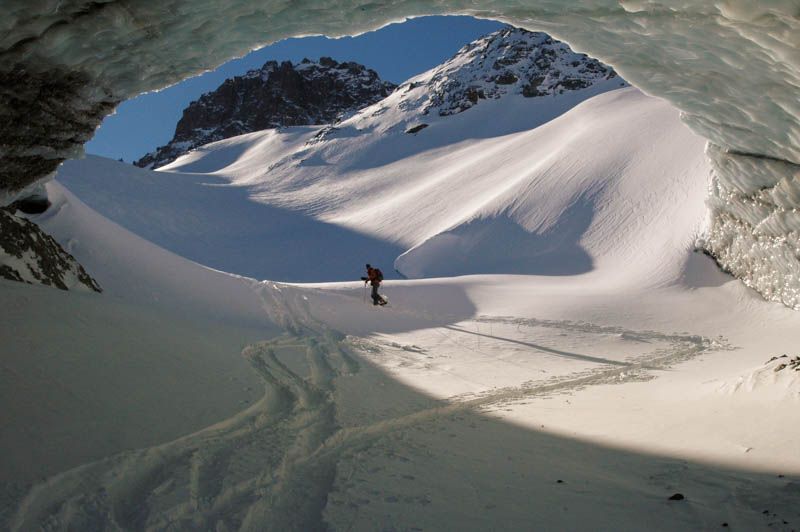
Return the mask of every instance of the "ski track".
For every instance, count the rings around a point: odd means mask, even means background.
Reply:
[[[560,329],[568,333],[619,334],[644,342],[666,342],[669,346],[623,364],[601,364],[591,370],[520,386],[456,397],[401,415],[386,414],[359,426],[339,426],[336,396],[337,379],[354,376],[364,369],[357,353],[381,350],[383,346],[371,339],[344,337],[313,318],[303,291],[270,283],[257,283],[267,313],[288,332],[283,336],[246,347],[243,354],[264,381],[265,391],[263,398],[236,416],[195,433],[155,447],[125,452],[61,473],[32,488],[20,505],[9,527],[13,530],[263,530],[266,523],[273,530],[323,530],[330,527],[323,516],[344,454],[369,453],[372,446],[387,435],[468,412],[488,411],[521,399],[571,392],[588,386],[651,378],[651,371],[664,369],[706,352],[731,348],[723,341],[688,335],[669,335],[582,323],[501,317],[479,317],[474,321]],[[293,367],[302,353],[303,369]]]

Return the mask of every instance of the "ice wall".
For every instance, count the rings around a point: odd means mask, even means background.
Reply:
[[[780,301],[793,308],[800,309],[800,269],[797,264],[800,254],[800,166],[774,159],[741,155],[725,151],[710,143],[707,150],[714,169],[714,174],[708,203],[711,210],[711,226],[704,247],[714,255],[722,266],[769,299]]]
[[[796,226],[790,222],[799,199],[773,185],[797,179],[800,149],[800,0],[725,0],[709,1],[669,0],[485,0],[275,0],[3,0],[0,21],[0,190],[0,203],[10,201],[18,190],[46,175],[64,158],[75,156],[103,116],[120,101],[144,91],[158,89],[215,66],[260,45],[291,36],[313,34],[342,35],[363,32],[407,16],[450,13],[495,18],[530,29],[543,30],[614,67],[627,80],[651,94],[666,98],[682,111],[686,123],[710,141],[709,151],[716,168],[711,194],[712,220],[707,246],[721,264],[766,295],[796,307],[800,280]],[[774,188],[781,201],[751,197],[756,182]]]

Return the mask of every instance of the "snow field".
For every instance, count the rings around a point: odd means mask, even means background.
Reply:
[[[550,105],[513,95],[486,102],[455,116],[426,118],[432,125],[416,135],[405,135],[406,125],[415,123],[425,102],[421,95],[397,93],[341,123],[326,141],[307,144],[320,128],[287,128],[285,132],[263,131],[217,142],[188,154],[156,173],[92,159],[67,163],[58,178],[101,213],[159,245],[215,268],[258,278],[311,281],[351,279],[361,274],[353,266],[375,262],[391,277],[391,265],[409,277],[497,273],[562,275],[604,270],[605,281],[625,285],[634,281],[660,283],[681,275],[683,257],[703,228],[706,208],[702,200],[708,173],[701,139],[689,133],[669,106],[629,88],[602,94],[552,120],[555,116],[610,85],[568,93]],[[649,246],[649,237],[667,243],[661,246]],[[309,246],[296,246],[298,233]]]
[[[478,320],[496,340],[518,328],[539,329],[541,342],[563,330],[572,333],[561,343],[573,349],[591,336],[606,337],[605,345],[653,342],[653,354],[627,376],[629,369],[606,361],[593,371],[562,369],[561,379],[499,388],[439,400],[410,387],[381,368],[396,348],[338,335],[313,316],[317,304],[333,297],[340,300],[339,310],[352,317],[386,310],[364,309],[356,299],[348,305],[344,296],[264,283],[258,287],[274,318],[301,335],[280,337],[248,347],[243,354],[264,381],[265,394],[261,401],[230,419],[189,436],[148,449],[120,454],[58,475],[28,493],[12,523],[12,529],[25,529],[43,521],[100,528],[204,528],[258,530],[266,522],[286,528],[372,528],[384,526],[480,529],[494,525],[591,528],[605,530],[712,528],[726,521],[750,529],[767,528],[795,518],[792,478],[727,470],[684,459],[651,456],[652,442],[641,447],[645,454],[614,446],[598,446],[590,434],[557,434],[565,416],[576,412],[568,406],[552,404],[579,400],[585,393],[612,385],[599,398],[607,405],[617,389],[627,390],[647,372],[668,369],[670,365],[725,346],[700,337],[628,331],[582,323],[495,318]],[[677,505],[665,499],[677,490],[687,494],[688,502]],[[436,356],[452,360],[466,351],[434,351]],[[435,360],[429,369],[451,384]],[[410,355],[424,353],[416,344],[402,350]],[[535,416],[519,415],[538,403]],[[489,345],[482,348],[499,355],[503,350]],[[543,345],[538,354],[554,352]],[[607,411],[602,419],[614,421]]]
[[[796,452],[800,382],[792,373],[775,374],[773,356],[793,352],[800,336],[796,312],[768,303],[690,249],[705,225],[705,210],[696,192],[708,185],[701,140],[684,130],[667,105],[628,89],[599,95],[530,133],[520,126],[541,116],[520,116],[513,130],[453,143],[453,153],[471,157],[452,174],[446,147],[469,120],[484,120],[493,107],[482,104],[468,112],[431,125],[419,134],[357,134],[357,114],[327,142],[306,145],[314,129],[252,134],[210,145],[175,162],[168,172],[152,173],[95,159],[73,164],[64,180],[88,206],[57,183],[49,185],[55,208],[36,221],[64,245],[106,289],[98,311],[116,304],[137,313],[145,304],[168,329],[179,316],[219,338],[223,352],[235,325],[263,336],[242,350],[265,394],[235,414],[209,412],[214,424],[175,439],[162,432],[155,443],[126,442],[116,449],[97,447],[84,465],[28,479],[2,516],[12,529],[23,530],[46,523],[57,528],[183,528],[260,530],[267,523],[281,529],[522,528],[617,530],[712,529],[727,523],[737,529],[791,529],[799,518],[796,502],[800,465]],[[174,254],[183,240],[195,241],[197,252],[218,253],[227,236],[210,232],[226,215],[257,251],[300,247],[296,239],[264,241],[255,229],[280,220],[275,212],[347,228],[356,248],[363,234],[406,251],[407,264],[419,269],[452,267],[424,245],[451,233],[474,248],[481,275],[386,281],[389,309],[364,304],[362,283],[289,284],[255,280],[213,270]],[[516,243],[516,230],[537,235],[530,261],[557,264],[577,248],[590,260],[557,276],[488,269],[497,241]],[[217,382],[192,404],[164,408],[163,424],[226,393],[235,398],[240,385]],[[341,241],[327,240],[305,260],[314,265],[333,257]],[[203,380],[204,367],[196,375],[164,370],[185,391]],[[486,201],[465,202],[470,187],[498,192]],[[49,393],[50,382],[30,382],[22,397]],[[175,342],[204,343],[204,336],[177,329]],[[35,422],[49,440],[69,447],[70,439]],[[45,298],[20,303],[32,315],[52,304]],[[8,350],[24,354],[30,336],[12,337]],[[472,228],[487,221],[499,222],[484,240]],[[405,118],[389,109],[373,130]],[[559,226],[575,224],[570,240],[555,239]],[[117,314],[109,312],[108,335],[120,329]],[[338,165],[319,166],[335,151]],[[127,210],[113,194],[137,203]],[[170,252],[133,234],[121,226],[152,239]],[[508,163],[527,155],[528,167]],[[104,353],[91,352],[91,361],[105,361]],[[234,265],[235,252],[219,259]],[[677,491],[686,501],[667,501]],[[98,399],[115,394],[100,388]]]

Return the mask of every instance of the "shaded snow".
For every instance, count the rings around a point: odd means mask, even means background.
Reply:
[[[797,344],[797,315],[764,302],[732,282],[694,291],[678,285],[660,290],[612,287],[591,276],[485,276],[386,282],[392,307],[375,309],[363,304],[360,283],[296,286],[251,281],[204,268],[147,243],[87,209],[81,202],[53,183],[49,192],[59,206],[43,224],[64,242],[71,240],[76,257],[97,269],[108,293],[66,301],[72,313],[52,340],[99,347],[106,337],[139,350],[79,351],[86,361],[104,361],[90,371],[79,362],[71,368],[85,379],[102,373],[113,380],[89,390],[94,433],[103,434],[115,426],[97,422],[100,405],[119,413],[118,400],[131,400],[141,410],[112,419],[134,433],[123,441],[144,447],[120,453],[85,436],[76,448],[55,426],[33,422],[50,444],[82,451],[87,462],[5,500],[19,502],[5,511],[12,529],[28,529],[41,523],[94,528],[258,528],[438,527],[455,523],[462,529],[526,525],[602,530],[712,528],[724,522],[753,530],[797,520],[795,486],[800,468],[794,455],[795,398],[785,394],[777,405],[769,385],[729,396],[719,384],[747,374],[766,351],[779,352]],[[223,354],[234,330],[219,322],[243,323],[267,318],[302,335],[277,337],[246,347],[243,354],[265,386],[262,400],[253,400],[254,387]],[[203,416],[219,416],[245,391],[241,411],[222,422],[174,440],[169,433],[186,425],[167,426],[177,413],[201,412],[209,399],[218,405]],[[3,296],[15,297],[22,312],[36,312],[54,303],[15,284]],[[159,386],[163,397],[140,398],[126,391],[175,376],[180,386]],[[26,379],[18,397],[56,397],[49,383]],[[52,362],[47,368],[67,390],[71,374]],[[17,336],[6,348],[20,353],[30,335]],[[80,427],[78,409],[59,423]],[[81,331],[98,320],[105,326],[88,337]],[[666,499],[678,490],[688,499],[677,506]],[[30,410],[13,409],[19,421],[31,422]],[[238,340],[249,341],[258,330],[242,328]],[[37,470],[49,475],[55,464],[44,459]],[[17,482],[29,477],[28,467],[14,471]],[[146,341],[133,341],[142,321]],[[43,359],[39,350],[27,353],[32,363]],[[52,458],[46,447],[33,443],[30,447]],[[57,454],[63,468],[74,455]],[[724,280],[722,273],[708,273],[708,279]],[[27,320],[34,331],[45,323]],[[162,330],[171,332],[156,346]],[[185,348],[190,357],[174,359]],[[276,334],[265,326],[264,338]],[[69,414],[69,400],[59,408]]]

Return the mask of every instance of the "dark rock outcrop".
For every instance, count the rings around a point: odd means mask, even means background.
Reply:
[[[76,289],[86,289],[98,292],[102,291],[97,283],[72,256],[61,247],[53,238],[46,234],[35,224],[28,220],[15,215],[16,208],[12,207],[0,208],[0,278],[31,284],[41,284],[55,287],[63,290]]]
[[[424,129],[428,127],[428,124],[423,123],[412,127],[408,129],[405,133],[410,134],[415,134]]]
[[[185,109],[176,129],[174,137],[168,144],[141,158],[135,164],[140,167],[155,168],[165,165],[190,150],[208,143],[255,131],[280,127],[331,123],[341,116],[381,100],[394,90],[395,84],[381,80],[376,72],[354,62],[339,62],[324,56],[317,63],[306,59],[299,63],[269,61],[261,68],[227,80],[214,91],[203,95]]]

